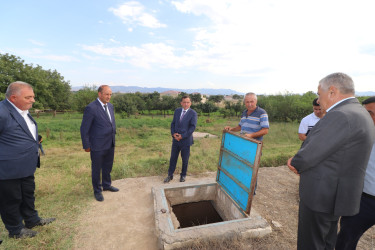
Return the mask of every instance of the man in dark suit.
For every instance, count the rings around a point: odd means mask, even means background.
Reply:
[[[341,73],[334,73],[324,78],[319,82],[318,91],[320,107],[327,113],[312,129],[297,154],[288,160],[288,167],[295,173],[300,175],[300,186],[299,190],[300,196],[297,249],[303,250],[316,249],[334,249],[337,235],[337,225],[339,217],[358,214],[365,172],[367,164],[375,137],[372,120],[366,111],[354,96],[354,83],[348,75]]]
[[[181,151],[182,165],[182,170],[180,174],[180,183],[185,181],[190,153],[190,147],[193,143],[193,133],[196,127],[197,123],[197,112],[190,108],[191,104],[190,96],[183,96],[180,103],[182,107],[175,110],[173,119],[171,124],[172,146],[171,152],[170,163],[168,172],[168,176],[165,178],[164,183],[168,183],[173,179],[173,175],[175,170],[179,154]]]
[[[9,233],[9,237],[16,238],[34,237],[38,233],[30,229],[36,226],[40,226],[51,223],[55,218],[42,219],[38,216],[38,212],[35,209],[35,182],[34,175],[38,162],[39,157],[38,152],[38,132],[37,125],[34,119],[30,116],[28,111],[34,102],[34,93],[31,85],[23,82],[14,82],[9,85],[6,92],[6,99],[0,102],[0,212],[2,220]]]
[[[92,102],[85,108],[81,125],[81,137],[84,151],[90,152],[92,166],[92,183],[95,197],[97,201],[103,201],[104,199],[102,194],[102,190],[105,191],[117,192],[119,189],[111,185],[111,173],[114,157],[116,127],[113,104],[109,103],[111,98],[112,92],[108,85],[103,85],[98,88],[98,98]],[[100,180],[100,174],[102,174],[102,180]]]

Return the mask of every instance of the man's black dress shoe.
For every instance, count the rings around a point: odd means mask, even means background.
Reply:
[[[104,200],[104,198],[102,194],[103,193],[94,193],[94,195],[97,201],[101,201],[100,202]]]
[[[37,235],[37,232],[27,228],[22,228],[19,234],[9,234],[10,239],[11,238],[15,238],[17,239],[20,238],[29,238],[33,237]]]
[[[172,179],[173,181],[173,176],[169,176],[164,179],[164,183],[169,183]]]
[[[183,176],[180,177],[180,182],[185,182],[185,177]]]
[[[41,218],[38,222],[32,225],[26,225],[25,227],[29,229],[30,229],[37,226],[41,226],[52,223],[52,222],[56,220],[56,218],[44,218],[46,219]]]
[[[120,190],[118,188],[111,186],[107,188],[103,188],[103,191],[106,191],[117,192]]]

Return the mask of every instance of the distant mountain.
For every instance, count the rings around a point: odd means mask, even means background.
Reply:
[[[373,91],[368,91],[364,92],[356,92],[356,96],[375,96],[375,92]]]
[[[184,92],[189,94],[194,93],[199,93],[205,95],[234,95],[232,94],[244,95],[244,93],[229,89],[210,89],[206,88],[198,89],[180,89],[174,88],[176,89],[158,87],[154,88],[143,87],[133,86],[110,86],[112,90],[112,92],[117,93],[115,92],[126,93],[133,93],[137,92],[144,93],[151,93],[157,91],[155,92],[161,93],[169,91],[173,91]],[[82,86],[71,87],[73,91],[77,91],[80,89],[84,87]]]

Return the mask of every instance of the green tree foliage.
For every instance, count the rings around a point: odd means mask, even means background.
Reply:
[[[208,101],[210,101],[215,103],[219,103],[224,100],[224,96],[222,95],[212,95],[208,97]]]
[[[4,94],[9,84],[15,81],[21,81],[26,82],[33,86],[36,98],[36,103],[32,106],[39,109],[48,109],[61,110],[69,108],[69,99],[71,87],[69,81],[65,81],[64,78],[57,71],[45,70],[39,65],[35,66],[26,64],[20,58],[13,55],[5,54],[0,54],[0,91]]]
[[[73,109],[79,111],[79,112],[83,112],[86,106],[97,98],[98,94],[96,86],[88,87],[90,86],[85,86],[85,87],[76,92],[73,93],[72,100],[72,105]]]
[[[200,93],[193,93],[195,94],[190,94],[190,96],[192,103],[200,103],[202,101],[202,97]]]
[[[302,95],[287,93],[283,95],[262,96],[258,96],[258,104],[261,108],[265,109],[268,114],[270,121],[278,121],[282,122],[295,121],[299,121],[305,116],[312,112],[312,103],[313,99],[317,97],[313,92],[308,92],[304,95]]]
[[[233,99],[237,100],[241,100],[245,97],[242,95],[234,94],[232,97]]]
[[[171,96],[162,96],[160,103],[159,101],[158,109],[162,111],[164,115],[165,117],[168,110],[174,111],[178,106],[179,101],[180,102],[181,97],[179,96],[175,98],[174,98]]]
[[[153,93],[149,93],[145,94],[142,95],[142,98],[145,104],[145,109],[148,110],[149,114],[152,110],[158,110],[158,104],[160,101],[160,93],[155,91]]]
[[[119,93],[115,94],[112,98],[111,101],[113,104],[116,112],[125,113],[129,116],[129,115],[133,115],[144,110],[146,106],[146,105],[142,97],[142,94],[138,92],[138,93],[133,94],[131,93],[127,93],[123,94]]]
[[[217,107],[213,101],[208,101],[204,103],[200,103],[200,104],[196,106],[198,112],[202,112],[208,114],[206,115],[210,116],[210,113],[218,111],[219,108]]]

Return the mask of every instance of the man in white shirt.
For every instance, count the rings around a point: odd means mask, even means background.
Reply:
[[[28,111],[32,106],[35,101],[32,86],[24,82],[14,82],[9,85],[6,92],[6,99],[0,102],[0,212],[2,220],[11,238],[23,238],[36,236],[37,232],[30,229],[36,226],[40,226],[51,223],[56,218],[41,219],[35,207],[35,182],[34,175],[38,162],[38,132],[37,125],[34,119],[30,116]]]
[[[358,214],[353,216],[345,216],[341,217],[340,226],[340,231],[337,240],[335,249],[340,250],[355,250],[358,242],[361,236],[371,227],[375,224],[375,143],[374,143],[366,170],[366,175],[365,175],[363,192],[361,197],[360,210]],[[364,106],[369,113],[375,124],[375,96],[369,98],[362,102]]]
[[[317,102],[318,98],[315,98],[313,101],[313,113],[310,114],[303,118],[301,122],[299,127],[298,134],[300,140],[305,141],[305,140],[307,136],[310,131],[315,125],[324,115],[325,114],[321,109],[320,104]]]

